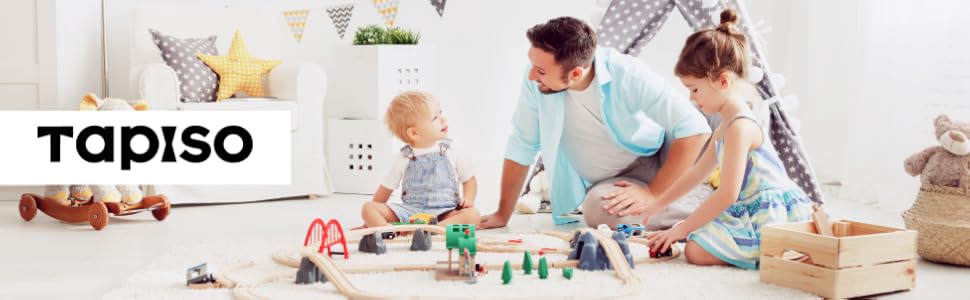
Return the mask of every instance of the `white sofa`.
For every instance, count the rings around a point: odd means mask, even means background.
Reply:
[[[309,63],[289,63],[280,50],[286,39],[293,39],[288,35],[286,24],[277,9],[179,7],[175,5],[137,7],[134,11],[130,35],[130,82],[132,91],[137,91],[139,98],[148,102],[151,110],[287,110],[292,112],[291,165],[291,184],[287,186],[262,185],[220,186],[211,185],[153,186],[149,192],[167,195],[173,203],[198,203],[251,201],[300,196],[315,196],[331,194],[332,188],[326,170],[324,151],[324,125],[323,102],[326,91],[326,74],[320,66]],[[266,81],[267,98],[247,98],[207,103],[182,103],[180,99],[178,79],[174,70],[165,64],[151,38],[149,28],[180,38],[217,36],[216,45],[220,56],[227,53],[234,33],[238,28],[248,50],[254,57],[283,59],[283,63],[270,72]]]

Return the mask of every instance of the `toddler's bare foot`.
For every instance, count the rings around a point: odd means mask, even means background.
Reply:
[[[352,228],[349,230],[357,230],[366,228],[366,227],[365,223],[364,225],[360,225]]]

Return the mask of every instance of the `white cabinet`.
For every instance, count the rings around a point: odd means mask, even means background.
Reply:
[[[328,118],[327,131],[328,167],[332,175],[334,191],[338,193],[371,194],[376,190],[386,172],[388,164],[403,144],[391,135],[384,122],[384,116],[388,105],[395,96],[403,91],[418,90],[434,93],[434,84],[437,72],[435,47],[423,45],[368,45],[364,46],[339,46],[335,48],[325,111]]]

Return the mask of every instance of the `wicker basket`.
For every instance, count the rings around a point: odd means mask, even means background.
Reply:
[[[923,176],[920,191],[912,207],[903,213],[906,228],[918,231],[917,253],[925,259],[938,262],[970,266],[970,155],[963,163],[965,177],[961,179],[960,187],[949,187],[930,184]]]

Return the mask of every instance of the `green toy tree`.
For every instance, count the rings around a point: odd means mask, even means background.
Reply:
[[[525,251],[524,255],[523,266],[524,274],[528,275],[531,274],[533,267],[531,256],[529,251]]]
[[[538,270],[538,274],[541,280],[542,279],[546,279],[548,276],[548,267],[546,257],[543,256],[539,261]]]
[[[512,272],[511,265],[509,260],[506,260],[506,261],[503,267],[502,278],[503,284],[509,284],[512,278]]]
[[[568,267],[562,269],[563,276],[568,280],[572,278],[573,274],[573,269]]]

